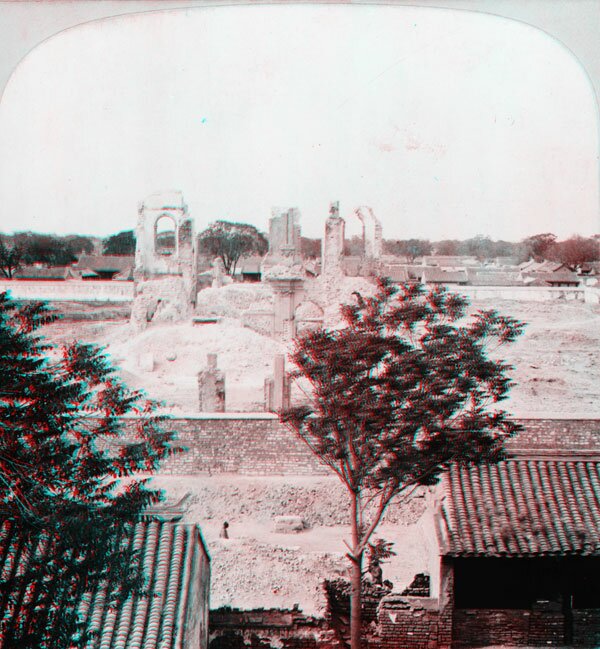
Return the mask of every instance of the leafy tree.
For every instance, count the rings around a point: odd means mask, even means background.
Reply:
[[[411,239],[407,240],[388,240],[384,241],[384,251],[388,254],[390,254],[407,257],[410,264],[415,260],[415,258],[431,254],[433,249],[430,241],[421,239]]]
[[[6,278],[11,280],[15,272],[20,268],[23,255],[23,252],[21,247],[11,242],[5,241],[5,237],[0,236],[0,273]]]
[[[556,242],[548,249],[547,254],[550,259],[574,266],[588,262],[596,261],[600,259],[600,243],[593,238],[588,238],[575,235],[563,241]]]
[[[198,236],[198,240],[201,251],[221,259],[226,272],[231,275],[235,274],[236,266],[240,258],[254,254],[264,255],[268,248],[268,242],[264,235],[252,225],[219,220],[212,224]]]
[[[302,256],[305,258],[317,259],[321,257],[321,248],[322,242],[320,238],[313,238],[301,237],[301,241],[300,243]]]
[[[65,240],[72,254],[78,257],[83,253],[90,254],[94,253],[94,241],[89,237],[81,235],[66,235]]]
[[[39,263],[48,266],[63,266],[73,263],[77,257],[66,238],[48,234],[41,234],[29,232],[21,232],[14,235],[13,239],[16,245],[20,246],[23,252],[23,263],[28,265]]]
[[[556,235],[549,233],[543,233],[524,238],[523,243],[525,244],[529,257],[533,257],[537,261],[541,261],[547,258],[547,253],[557,240]]]
[[[459,241],[455,240],[443,240],[435,243],[434,242],[435,254],[439,255],[448,256],[455,256],[459,254]]]
[[[17,304],[4,293],[0,297],[0,526],[22,541],[29,559],[19,562],[20,569],[0,575],[2,646],[27,649],[84,646],[86,638],[81,634],[76,611],[69,604],[109,573],[120,575],[121,591],[107,594],[117,599],[141,585],[132,568],[136,561],[132,549],[121,544],[127,528],[149,503],[159,502],[160,493],[149,488],[146,480],[133,479],[134,473],[155,471],[160,460],[177,449],[172,446],[173,433],[164,430],[164,418],[156,415],[155,404],[128,389],[115,375],[105,355],[92,345],[74,343],[61,347],[44,342],[37,330],[53,317],[43,304]],[[50,561],[42,561],[36,547],[51,548]],[[126,424],[123,415],[134,415]]]
[[[512,384],[507,375],[510,365],[487,356],[491,344],[511,343],[520,333],[524,324],[493,311],[479,311],[465,320],[467,300],[440,287],[427,292],[422,285],[393,286],[388,279],[380,279],[375,296],[367,298],[356,293],[356,304],[341,307],[345,326],[338,329],[320,329],[306,333],[296,340],[292,358],[297,368],[296,377],[307,379],[312,388],[310,402],[281,413],[281,418],[340,479],[349,493],[351,516],[351,538],[347,545],[351,568],[351,649],[360,649],[361,619],[361,573],[364,552],[390,501],[420,485],[432,485],[451,462],[494,462],[502,457],[503,442],[519,428],[495,404],[505,398]]]
[[[103,254],[108,255],[119,255],[123,256],[135,254],[136,242],[133,230],[127,230],[114,235],[112,235],[103,240]]]
[[[349,239],[345,239],[344,244],[344,255],[351,256],[362,256],[364,252],[364,241],[362,235],[354,235]]]

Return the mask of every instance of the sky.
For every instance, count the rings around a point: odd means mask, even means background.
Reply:
[[[368,204],[382,222],[384,238],[466,238],[480,234],[511,240],[550,230],[559,236],[600,233],[597,107],[589,81],[576,59],[550,36],[524,24],[484,14],[427,8],[356,5],[263,5],[160,11],[97,21],[63,31],[34,49],[14,71],[0,102],[0,230],[90,234],[102,236],[135,227],[139,202],[156,191],[181,189],[198,232],[216,219],[250,222],[266,231],[272,206],[300,208],[303,235],[321,237],[330,201],[338,200],[350,234],[360,231],[354,208]]]

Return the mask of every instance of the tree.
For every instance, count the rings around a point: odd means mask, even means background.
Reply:
[[[322,240],[319,238],[313,238],[301,237],[300,244],[301,249],[301,253],[304,258],[315,259],[319,259],[321,256],[321,252]]]
[[[442,240],[434,243],[435,255],[454,256],[458,255],[459,245],[460,242],[457,240]]]
[[[82,253],[91,254],[94,252],[94,242],[91,237],[80,235],[67,235],[65,239],[69,248],[73,255],[79,257]]]
[[[20,268],[23,255],[22,247],[5,241],[5,237],[0,237],[0,272],[5,278],[12,279],[16,271]]]
[[[281,418],[340,479],[349,493],[351,516],[351,540],[346,543],[351,567],[351,649],[360,649],[361,617],[361,578],[363,554],[391,499],[423,485],[433,485],[449,463],[496,461],[502,457],[503,442],[519,428],[495,404],[505,398],[511,386],[506,362],[488,357],[491,341],[499,345],[512,342],[520,333],[524,324],[493,311],[478,311],[464,322],[467,300],[440,287],[427,292],[422,285],[393,286],[388,279],[380,279],[375,296],[367,298],[356,293],[356,304],[342,306],[344,328],[313,330],[296,339],[292,359],[297,368],[295,376],[310,382],[310,401],[281,413]]]
[[[575,235],[563,241],[556,242],[548,249],[547,254],[550,259],[574,266],[589,262],[600,260],[600,245],[598,241],[594,239]]]
[[[525,238],[523,241],[526,247],[529,257],[533,257],[537,261],[542,261],[547,258],[546,256],[551,247],[553,246],[556,241],[556,235],[549,233],[542,233]]]
[[[409,263],[412,263],[418,257],[432,254],[432,245],[429,240],[415,239],[410,239],[408,240],[388,240],[384,241],[384,251],[388,254],[407,257]]]
[[[103,254],[108,255],[135,255],[136,242],[134,232],[131,230],[127,230],[110,236],[103,240]]]
[[[344,255],[349,256],[362,256],[364,253],[364,240],[363,236],[359,235],[352,235],[351,239],[345,239],[344,244]]]
[[[230,275],[234,275],[239,258],[254,254],[264,255],[268,248],[268,242],[264,235],[251,225],[220,220],[212,224],[200,234],[198,239],[201,251],[221,259],[226,272]]]
[[[121,590],[107,595],[117,598],[140,586],[132,567],[135,563],[134,550],[121,544],[126,530],[149,503],[159,502],[160,493],[149,488],[146,480],[133,479],[134,473],[155,471],[161,459],[178,450],[172,446],[173,434],[164,429],[165,419],[155,414],[155,404],[143,398],[140,392],[130,391],[116,376],[105,355],[92,345],[75,343],[58,347],[43,341],[37,330],[54,317],[43,304],[17,304],[4,293],[0,295],[0,525],[22,539],[28,555],[16,572],[0,574],[2,647],[43,648],[83,646],[86,640],[80,632],[77,611],[68,605],[109,572],[121,575]],[[40,543],[52,549],[52,561],[41,564],[35,549]],[[57,599],[62,592],[62,607],[55,606]],[[124,415],[134,415],[126,423]]]

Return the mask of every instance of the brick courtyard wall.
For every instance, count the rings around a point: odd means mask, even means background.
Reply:
[[[493,645],[536,646],[560,646],[568,644],[570,646],[595,647],[600,646],[600,609],[584,609],[572,611],[573,625],[573,636],[571,641],[565,634],[565,616],[561,611],[490,609],[456,609],[454,613],[453,621],[454,639],[453,646],[457,648]]]
[[[188,449],[185,453],[176,456],[165,462],[160,472],[185,475],[196,474],[231,473],[246,475],[328,475],[328,469],[318,462],[306,445],[297,438],[294,433],[280,423],[276,416],[268,413],[216,413],[170,419],[169,424],[178,434],[179,443]],[[583,455],[600,453],[600,420],[564,420],[556,419],[537,420],[518,420],[525,426],[525,431],[507,445],[510,452],[539,456],[576,452]]]
[[[9,291],[12,297],[18,299],[71,301],[132,302],[134,295],[134,287],[133,282],[125,281],[97,280],[90,281],[81,280],[48,281],[36,280],[0,280],[0,292]]]
[[[378,646],[382,649],[396,649],[400,647],[404,649],[429,649],[441,647],[440,636],[441,630],[437,599],[414,597],[407,597],[391,596],[382,601],[379,611],[378,628]]]
[[[482,609],[458,609],[454,611],[453,622],[453,647],[479,647],[489,645],[527,645],[529,640],[529,632],[531,612],[530,610]]]
[[[185,475],[198,474],[233,473],[247,475],[328,475],[328,469],[320,464],[303,442],[296,437],[294,433],[280,423],[277,417],[268,413],[251,415],[232,415],[228,413],[222,415],[202,416],[168,420],[169,426],[177,432],[179,444],[187,448],[186,452],[172,457],[161,466],[161,473]]]
[[[524,431],[507,443],[507,449],[515,453],[539,456],[563,454],[599,455],[600,451],[600,419],[562,419],[556,418],[554,419],[521,419],[515,420],[524,426]]]
[[[600,646],[600,610],[596,609],[581,609],[572,611],[573,619],[573,644],[581,646],[596,647]]]
[[[210,612],[209,625],[210,626],[208,649],[271,649],[271,647],[286,647],[286,649],[337,649],[340,645],[324,619],[305,616],[298,610],[285,610],[269,609],[242,611],[235,609],[218,609]]]

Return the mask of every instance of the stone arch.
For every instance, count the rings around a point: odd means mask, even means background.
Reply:
[[[294,312],[294,318],[296,333],[298,334],[308,330],[314,329],[322,326],[324,321],[324,312],[321,306],[314,302],[309,300],[305,300],[298,305]]]
[[[177,250],[178,232],[178,226],[174,218],[170,214],[162,213],[156,219],[154,225],[154,246],[156,254],[167,255],[171,255],[176,254]]]

